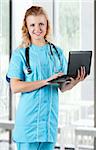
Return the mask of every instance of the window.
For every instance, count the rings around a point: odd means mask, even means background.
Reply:
[[[9,116],[9,89],[5,79],[6,79],[6,74],[9,62],[9,0],[4,1],[2,0],[0,2],[0,120],[8,120]],[[8,140],[8,135],[7,131],[1,130],[0,128],[0,141],[1,139]]]
[[[68,1],[64,0],[65,1],[57,1],[55,0],[55,12],[54,14],[56,27],[54,25],[55,31],[55,35],[54,37],[56,42],[64,50],[65,55],[67,59],[69,51],[74,50],[92,50],[94,49],[94,33],[94,25],[94,11],[93,6],[94,8],[94,3],[91,1],[72,0]],[[94,74],[93,70],[94,66],[93,64],[94,60],[92,58],[91,72],[90,76],[89,76],[81,83],[80,83],[75,87],[73,89],[62,94],[60,92],[60,97],[59,126],[64,128],[65,129],[63,133],[63,140],[62,142],[63,146],[67,144],[74,144],[74,128],[77,126],[93,126],[94,124],[94,77],[93,73]],[[94,55],[94,51],[93,50],[93,55]],[[92,145],[92,140],[91,143]]]
[[[59,31],[58,31],[60,35],[59,34],[60,39],[59,40],[60,46],[61,44],[63,48],[64,47],[67,51],[67,54],[70,50],[75,49],[73,50],[80,48],[80,3],[79,1],[71,2],[72,1],[68,2],[64,1],[63,2],[59,2],[59,7],[58,9],[60,10],[58,10],[60,20],[59,18],[59,25],[58,23],[59,27]]]

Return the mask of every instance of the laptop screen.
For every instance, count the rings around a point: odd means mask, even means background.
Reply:
[[[79,70],[81,66],[85,66],[86,75],[89,75],[90,73],[91,59],[92,55],[92,51],[70,51],[69,54],[69,59],[68,66],[67,75],[69,76],[76,77],[78,70],[78,68]]]

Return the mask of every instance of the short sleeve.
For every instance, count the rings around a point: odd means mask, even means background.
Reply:
[[[20,80],[24,80],[24,75],[23,68],[23,64],[21,55],[18,49],[14,51],[11,57],[11,58],[8,71],[7,76],[7,77],[11,79],[12,78],[19,78]]]
[[[65,74],[67,74],[67,70],[68,64],[65,56],[64,55],[63,51],[59,48],[58,49],[58,50],[60,57],[62,68],[62,72]]]

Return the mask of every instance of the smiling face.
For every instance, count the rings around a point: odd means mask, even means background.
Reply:
[[[43,40],[44,42],[44,38],[47,32],[47,27],[48,29],[47,24],[47,20],[45,16],[43,15],[35,16],[31,15],[27,17],[26,20],[28,31],[30,35],[32,43],[34,43],[38,41],[38,42]]]

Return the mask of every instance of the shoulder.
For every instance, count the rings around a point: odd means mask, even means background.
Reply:
[[[12,53],[12,56],[22,56],[25,52],[25,48],[21,48],[17,47],[19,48],[14,49]]]
[[[56,48],[59,54],[63,54],[64,52],[64,50],[57,45],[53,44]]]

